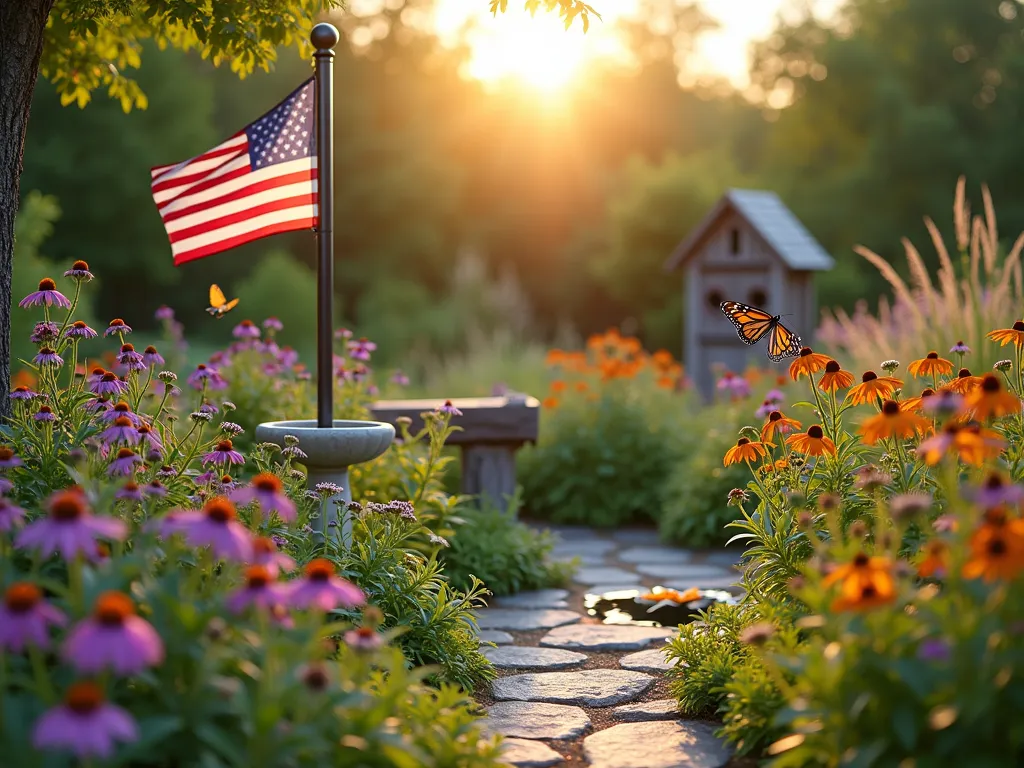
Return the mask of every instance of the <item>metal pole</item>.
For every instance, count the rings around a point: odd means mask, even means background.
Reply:
[[[340,39],[339,31],[332,24],[320,23],[313,27],[310,38],[315,50],[317,158],[318,220],[317,230],[318,252],[317,336],[317,427],[328,428],[333,426],[333,277],[334,256],[333,223],[334,216],[333,195],[333,48]]]

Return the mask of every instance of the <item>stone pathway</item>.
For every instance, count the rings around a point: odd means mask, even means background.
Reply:
[[[665,673],[671,668],[662,651],[665,641],[675,635],[675,629],[603,624],[585,612],[582,599],[586,593],[655,586],[725,588],[739,579],[732,567],[737,556],[728,552],[700,553],[660,545],[655,531],[636,529],[600,532],[588,528],[549,526],[561,538],[553,553],[554,559],[580,558],[581,565],[571,589],[547,589],[493,600],[491,606],[479,612],[482,639],[497,644],[482,650],[499,672],[491,691],[477,697],[488,712],[483,727],[505,736],[504,762],[516,768],[728,768],[742,765],[713,734],[718,723],[683,718],[670,697]]]

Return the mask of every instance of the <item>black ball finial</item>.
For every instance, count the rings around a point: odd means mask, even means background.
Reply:
[[[331,24],[327,23],[318,23],[311,29],[310,39],[315,48],[320,49],[332,49],[340,41],[340,34],[337,28]]]

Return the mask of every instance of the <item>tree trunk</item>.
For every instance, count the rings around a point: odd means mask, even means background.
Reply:
[[[19,206],[20,177],[23,169],[23,150],[32,96],[38,73],[46,21],[55,0],[1,0],[0,5],[0,421],[10,416],[11,403],[7,394],[10,390],[10,319],[15,217]]]

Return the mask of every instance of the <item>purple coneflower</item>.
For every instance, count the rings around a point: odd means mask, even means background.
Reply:
[[[260,338],[261,334],[259,327],[255,325],[252,321],[245,319],[235,326],[231,333],[235,338],[242,339],[256,339]]]
[[[59,750],[70,751],[80,758],[97,757],[103,759],[111,757],[115,753],[116,742],[133,742],[139,739],[138,725],[126,710],[105,701],[101,688],[93,682],[78,682],[69,687],[63,703],[45,712],[35,724],[32,736],[32,745],[41,750]]]
[[[115,318],[108,323],[108,327],[104,332],[104,337],[106,337],[117,334],[118,335],[129,335],[132,331],[131,327],[126,324],[122,318]]]
[[[981,486],[974,488],[964,488],[963,496],[985,509],[1005,504],[1012,506],[1020,505],[1024,500],[1024,488],[1018,485],[1010,483],[1003,476],[996,472],[992,472],[985,479]]]
[[[158,432],[146,424],[142,424],[137,429],[140,441],[143,448],[147,448],[158,453],[162,453],[163,446]]]
[[[226,607],[233,613],[240,613],[250,606],[255,606],[262,609],[268,609],[274,606],[283,606],[287,600],[289,591],[285,585],[275,582],[275,577],[266,566],[258,565],[252,565],[247,568],[245,574],[245,584],[229,596],[226,601]]]
[[[955,515],[946,513],[939,516],[933,521],[933,527],[935,531],[943,533],[948,532],[955,532],[958,527],[958,521]]]
[[[230,474],[223,474],[217,481],[215,491],[216,492],[222,495],[227,495],[240,485],[232,478]]]
[[[964,354],[969,354],[971,351],[969,347],[960,339],[954,346],[950,348],[949,352],[963,355]]]
[[[773,402],[777,404],[783,403],[785,399],[785,395],[780,389],[773,389],[768,391],[765,396],[765,400]]]
[[[463,412],[453,405],[451,400],[446,400],[444,404],[436,409],[438,413],[454,416],[461,416]]]
[[[951,655],[950,645],[945,641],[938,638],[927,638],[922,640],[918,647],[918,658],[927,661],[945,661],[949,659]]]
[[[257,475],[253,478],[250,485],[234,491],[230,497],[233,502],[239,505],[246,505],[254,502],[258,503],[263,514],[268,518],[275,512],[285,521],[292,522],[296,519],[297,514],[295,505],[284,492],[281,480],[275,474],[265,472]]]
[[[34,359],[35,363],[40,366],[46,366],[59,367],[63,365],[63,358],[55,352],[51,347],[41,347]]]
[[[290,597],[292,604],[298,607],[316,607],[322,610],[331,610],[339,605],[349,608],[359,606],[365,602],[365,597],[359,588],[347,581],[336,576],[334,565],[328,560],[320,558],[310,561],[305,568],[305,577],[296,582]]]
[[[373,629],[369,627],[364,626],[346,632],[343,637],[347,645],[357,650],[364,651],[370,651],[380,647],[383,643],[383,637]]]
[[[136,674],[148,667],[160,665],[164,658],[164,644],[151,624],[135,614],[135,605],[125,593],[107,590],[96,599],[93,615],[81,622],[71,630],[63,646],[62,655],[77,671],[84,673],[96,673],[109,669],[120,675]]]
[[[36,324],[30,336],[30,342],[40,344],[50,342],[55,340],[59,337],[60,329],[56,323],[49,321],[44,321]]]
[[[136,465],[142,463],[142,458],[132,450],[128,448],[122,448],[118,450],[115,458],[110,464],[107,469],[107,474],[111,476],[132,476],[136,470]]]
[[[262,365],[261,369],[264,374],[269,377],[275,377],[282,373],[283,369],[279,364],[272,362],[267,362]]]
[[[355,360],[368,361],[371,357],[371,353],[376,350],[377,345],[365,338],[361,338],[355,341],[348,341],[347,346],[350,357]]]
[[[142,487],[142,491],[145,495],[150,496],[163,497],[167,495],[167,489],[158,479],[154,479]]]
[[[771,412],[778,410],[778,405],[774,402],[766,399],[758,408],[755,412],[755,417],[760,419],[767,418]]]
[[[95,394],[102,395],[118,395],[123,393],[128,389],[127,384],[119,379],[114,373],[105,371],[101,376],[91,381],[88,385],[88,389]]]
[[[50,278],[44,278],[39,282],[37,291],[29,294],[19,302],[19,307],[26,308],[37,306],[58,306],[66,309],[70,309],[71,303],[62,293],[57,290],[55,282]]]
[[[202,363],[199,364],[194,372],[188,376],[187,383],[196,390],[202,390],[205,384],[210,390],[217,390],[226,388],[227,384],[223,379],[215,368]]]
[[[390,378],[391,383],[401,386],[405,386],[409,385],[410,381],[409,377],[405,373],[400,370],[396,370]]]
[[[172,466],[163,465],[157,472],[157,477],[167,479],[176,477],[178,474],[177,470]]]
[[[279,551],[278,547],[287,544],[282,537],[276,536],[274,537],[258,537],[253,542],[253,553],[252,564],[266,567],[273,577],[277,577],[281,571],[293,571],[296,565],[294,559]]]
[[[136,428],[131,419],[126,416],[119,416],[114,420],[113,424],[100,434],[100,440],[107,446],[120,442],[130,445],[134,445],[138,443],[140,438],[138,429]]]
[[[262,324],[264,329],[270,331],[280,331],[284,328],[282,323],[276,316],[272,316],[265,319]]]
[[[169,321],[174,319],[175,314],[173,309],[166,305],[162,305],[155,311],[154,316],[156,320],[163,321]]]
[[[94,277],[90,270],[87,262],[83,260],[75,260],[70,269],[64,272],[64,276],[82,282],[86,282],[91,281]]]
[[[252,561],[253,547],[251,537],[248,530],[238,521],[234,505],[225,497],[216,497],[207,501],[201,511],[187,511],[170,513],[163,519],[162,528],[164,535],[181,531],[190,545],[200,547],[209,545],[215,557],[246,562]]]
[[[6,532],[22,524],[25,514],[25,510],[17,506],[9,500],[0,496],[0,532]]]
[[[287,368],[290,368],[299,362],[299,358],[298,354],[291,346],[286,346],[281,348],[278,354],[278,360],[281,365]]]
[[[10,399],[17,401],[29,401],[39,396],[40,394],[23,385],[19,385],[12,390],[10,394]]]
[[[239,464],[243,464],[245,460],[241,453],[233,449],[232,441],[228,438],[217,443],[214,450],[204,455],[203,460],[203,464],[228,465]]]
[[[146,367],[153,367],[165,365],[165,360],[153,345],[148,345],[144,350],[142,357],[144,363]]]
[[[303,369],[296,372],[296,378],[301,381],[307,381],[311,379],[312,375],[310,371]]]
[[[38,422],[55,422],[57,418],[50,407],[47,405],[41,405],[38,410],[33,416],[32,418]]]
[[[142,422],[141,418],[137,414],[132,411],[130,405],[124,401],[120,401],[107,410],[102,414],[101,419],[106,422],[113,422],[119,417],[128,417],[136,427],[141,426]]]
[[[133,501],[142,501],[143,495],[139,486],[134,481],[128,481],[116,492],[115,497],[117,499]]]
[[[197,486],[204,486],[210,484],[216,478],[216,470],[212,468],[201,474],[197,475],[192,479]]]
[[[129,343],[124,343],[117,357],[117,362],[121,365],[125,366],[129,371],[138,371],[145,370],[146,366],[143,356],[136,352],[134,346]]]
[[[77,340],[94,338],[98,336],[97,332],[86,324],[84,321],[79,320],[74,322],[65,330],[64,334],[66,338]]]
[[[98,396],[92,400],[88,401],[84,406],[87,411],[94,413],[106,413],[110,407],[109,397],[103,396]]]
[[[45,602],[41,591],[36,585],[25,582],[15,582],[8,587],[0,604],[0,647],[18,654],[29,645],[44,649],[50,645],[49,628],[52,625],[62,626],[67,619],[61,611]]]
[[[89,560],[96,559],[96,540],[100,537],[121,540],[126,536],[126,526],[121,520],[110,518],[93,516],[90,512],[84,496],[80,490],[72,488],[53,493],[46,502],[48,515],[29,524],[20,532],[15,542],[18,547],[29,549],[37,548],[44,557],[58,551],[69,562],[79,553]]]
[[[23,462],[19,458],[12,449],[6,446],[0,445],[0,469],[8,469],[21,466]]]
[[[923,399],[921,408],[926,414],[939,417],[956,415],[962,410],[964,399],[960,394],[947,390],[942,390],[929,397]]]
[[[346,328],[340,328],[335,331],[335,338],[339,340],[343,340],[350,339],[353,335],[352,331]]]

